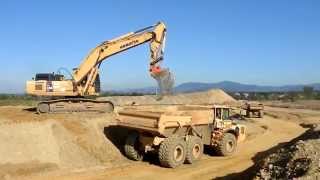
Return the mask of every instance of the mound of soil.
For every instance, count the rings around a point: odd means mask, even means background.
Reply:
[[[218,89],[212,89],[212,90],[201,92],[188,93],[184,93],[166,96],[159,100],[156,96],[151,95],[139,96],[116,96],[99,98],[102,100],[108,100],[113,102],[114,104],[122,106],[123,105],[137,104],[140,105],[153,105],[160,104],[164,105],[185,104],[230,104],[236,103],[236,100],[230,96],[222,90]]]
[[[316,177],[320,177],[320,127],[313,124],[313,127],[297,139],[293,141],[286,146],[280,149],[263,160],[259,167],[255,177],[255,179],[280,179],[309,178],[313,179]]]
[[[32,173],[39,171],[53,170],[58,169],[75,169],[99,166],[118,166],[125,163],[126,159],[122,155],[119,149],[104,134],[105,128],[113,124],[113,114],[108,115],[101,115],[100,117],[88,118],[83,114],[81,119],[80,117],[61,120],[51,119],[33,122],[9,123],[0,124],[0,178],[11,174],[18,175]],[[30,167],[29,169],[25,167]]]

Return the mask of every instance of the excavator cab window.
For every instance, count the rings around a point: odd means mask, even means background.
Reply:
[[[54,75],[50,73],[42,73],[40,74],[36,74],[35,79],[37,81],[41,81],[42,80],[46,81],[50,81],[54,80]]]
[[[64,75],[59,74],[55,74],[54,77],[54,81],[63,81],[64,79]]]
[[[36,74],[35,79],[35,81],[42,81],[40,80],[47,81],[62,81],[64,78],[64,76],[59,74],[49,73],[39,73],[41,74]]]

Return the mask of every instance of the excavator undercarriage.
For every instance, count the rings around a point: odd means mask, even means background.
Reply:
[[[51,113],[80,112],[97,112],[106,113],[113,112],[114,108],[114,106],[112,102],[108,101],[104,101],[91,99],[81,98],[65,98],[67,99],[62,99],[43,101],[39,102],[37,108],[37,112],[40,113]]]

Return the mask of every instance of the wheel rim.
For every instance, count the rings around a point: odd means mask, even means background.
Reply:
[[[234,148],[234,142],[232,141],[228,141],[226,145],[226,148],[227,152],[232,152]]]
[[[199,144],[195,144],[195,145],[192,150],[193,155],[196,159],[197,158],[200,156],[201,152],[201,148]]]
[[[174,157],[175,161],[179,162],[183,160],[183,155],[184,151],[182,146],[180,145],[176,146],[176,147],[174,151]]]

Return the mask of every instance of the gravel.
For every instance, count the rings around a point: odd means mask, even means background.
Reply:
[[[319,176],[320,170],[320,128],[316,125],[312,125],[312,127],[305,133],[290,143],[286,146],[278,150],[263,160],[259,166],[258,170],[256,174],[255,179],[297,179],[295,178],[304,179],[314,179]]]

